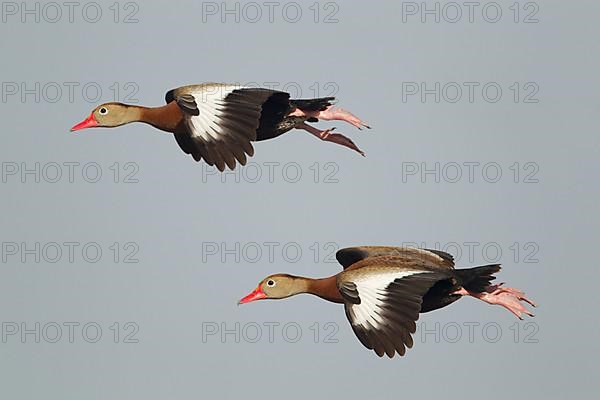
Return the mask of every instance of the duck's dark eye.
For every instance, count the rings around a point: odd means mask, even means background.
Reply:
[[[271,287],[275,286],[275,282],[272,280],[268,280],[267,282],[267,286]]]
[[[103,107],[101,109],[100,107],[99,113],[102,115],[104,115],[108,113],[108,112],[107,108]]]

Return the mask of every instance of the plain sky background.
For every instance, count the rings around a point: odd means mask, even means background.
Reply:
[[[469,399],[595,397],[599,330],[597,314],[598,164],[599,4],[593,1],[520,3],[517,24],[513,1],[498,1],[503,17],[494,24],[482,18],[483,1],[475,10],[472,24],[464,6],[462,18],[451,24],[456,9],[441,1],[439,24],[433,15],[404,15],[402,2],[302,2],[298,19],[295,4],[278,3],[270,22],[267,7],[259,1],[262,17],[240,4],[239,23],[232,14],[221,22],[221,4],[195,1],[120,3],[117,24],[113,2],[100,2],[102,17],[94,24],[82,18],[83,3],[78,3],[71,23],[65,5],[61,17],[39,3],[40,21],[30,14],[21,22],[21,3],[4,2],[0,28],[2,141],[0,307],[3,337],[0,343],[0,384],[3,399],[309,398],[386,399],[439,397]],[[341,307],[309,296],[237,307],[236,302],[269,273],[284,272],[321,278],[341,270],[328,256],[334,246],[413,243],[459,251],[458,267],[495,262],[494,250],[502,250],[500,280],[523,289],[540,304],[535,318],[520,322],[505,310],[469,298],[421,317],[414,347],[404,358],[381,359],[357,342]],[[302,131],[293,131],[277,139],[256,144],[252,165],[222,182],[215,172],[182,153],[172,137],[139,123],[111,130],[67,131],[98,104],[132,92],[141,105],[160,105],[168,88],[210,81],[288,85],[307,97],[335,92],[339,104],[372,123],[373,130],[361,132],[342,122],[318,124],[337,127],[367,153],[366,159],[340,146],[321,142]],[[437,104],[433,95],[408,95],[406,91],[423,83],[429,88],[448,86]],[[416,167],[433,169],[439,163],[441,178],[405,174]],[[503,89],[496,103],[484,99],[480,88],[489,85]],[[21,328],[34,329],[39,322],[40,343],[32,333],[21,337]],[[207,335],[215,327],[237,331],[239,344],[234,333]],[[478,83],[470,103],[464,82]],[[465,163],[479,163],[471,183]],[[77,242],[71,263],[64,242]],[[71,344],[65,323],[78,323]],[[465,88],[462,99],[451,103],[457,85]],[[39,165],[40,177],[20,174]],[[99,262],[91,262],[96,246],[103,250]],[[271,344],[267,323],[277,322]],[[94,328],[100,326],[103,335],[93,344]],[[76,163],[72,180],[64,163]],[[490,183],[498,167],[503,174],[497,183]],[[62,326],[62,336],[53,343],[57,325]],[[272,259],[267,253],[271,242],[277,242]],[[479,323],[469,341],[469,323]],[[138,23],[122,23],[131,12]],[[531,12],[538,23],[522,23]],[[78,84],[71,99],[66,86]],[[222,251],[240,246],[236,256]],[[269,165],[274,165],[273,180],[267,178]],[[129,253],[139,263],[123,262]],[[103,94],[90,102],[98,86]],[[96,168],[103,176],[92,184]],[[298,326],[303,335],[292,344]],[[22,96],[23,84],[34,92]],[[483,177],[481,166],[493,165]],[[253,344],[258,325],[262,336]],[[252,183],[257,169],[263,176]],[[457,164],[463,175],[455,180]],[[303,175],[293,184],[298,169]]]

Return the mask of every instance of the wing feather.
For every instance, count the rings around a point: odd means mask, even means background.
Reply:
[[[447,274],[434,271],[412,270],[398,268],[390,270],[374,265],[355,270],[349,270],[341,273],[338,277],[338,288],[344,300],[346,315],[359,341],[366,347],[374,351],[380,357],[386,355],[391,358],[397,353],[402,356],[414,343],[412,335],[416,330],[416,322],[419,317],[423,295],[438,281],[447,278]]]
[[[248,157],[253,157],[254,151],[251,141],[255,140],[260,122],[263,104],[273,95],[284,93],[268,89],[248,88],[225,84],[206,84],[181,87],[167,92],[166,97],[167,102],[176,101],[178,105],[184,114],[184,132],[176,133],[176,139],[183,151],[193,156],[196,161],[203,159],[210,165],[215,165],[221,172],[227,167],[233,171],[237,162],[245,166]]]

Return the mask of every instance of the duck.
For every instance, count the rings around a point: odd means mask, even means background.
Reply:
[[[419,314],[443,308],[466,296],[472,297],[487,303],[502,306],[521,320],[523,315],[534,316],[523,304],[536,305],[520,290],[491,282],[502,267],[499,263],[456,270],[453,255],[442,251],[407,247],[379,246],[359,246],[340,249],[336,254],[336,258],[343,268],[338,274],[320,279],[315,279],[285,274],[274,274],[263,279],[253,291],[239,301],[238,305],[265,299],[283,299],[303,293],[314,295],[326,301],[344,305],[346,316],[358,340],[367,348],[374,351],[380,358],[386,355],[391,359],[396,354],[405,355],[407,348],[412,348],[414,342],[412,336],[415,332]]]
[[[111,128],[134,122],[146,123],[162,131],[172,133],[181,149],[196,161],[202,160],[222,172],[227,167],[233,171],[238,163],[245,166],[248,157],[255,155],[252,142],[273,139],[293,129],[303,130],[320,139],[347,147],[365,156],[352,140],[340,133],[334,133],[335,128],[320,130],[308,123],[323,120],[335,120],[344,121],[360,129],[371,127],[350,112],[334,106],[335,97],[303,99],[291,99],[289,93],[265,88],[248,87],[223,83],[204,83],[179,87],[168,91],[165,96],[166,105],[157,107],[146,107],[116,102],[109,102],[97,106],[88,117],[71,128],[72,132],[98,127]]]

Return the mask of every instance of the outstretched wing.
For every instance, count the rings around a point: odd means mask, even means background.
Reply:
[[[397,353],[401,356],[405,354],[407,348],[411,348],[413,344],[412,334],[416,331],[416,325],[424,295],[437,281],[448,278],[443,274],[436,272],[427,272],[415,270],[381,269],[375,266],[371,272],[369,267],[364,267],[359,270],[340,273],[338,280],[338,288],[344,300],[346,315],[357,337],[364,346],[375,351],[377,355],[381,357],[385,354],[391,358]]]
[[[181,87],[167,92],[165,98],[168,103],[175,101],[183,112],[185,129],[175,134],[176,140],[184,152],[191,154],[196,161],[203,159],[210,165],[214,165],[222,172],[226,166],[233,170],[236,165],[236,161],[243,165],[247,163],[247,155],[251,157],[254,153],[251,141],[256,140],[256,132],[260,122],[262,106],[273,94],[290,96],[285,93],[263,88],[247,88],[225,84],[205,84]]]
[[[430,267],[444,269],[454,269],[454,259],[451,254],[436,250],[414,248],[408,247],[376,246],[360,246],[358,247],[352,247],[341,249],[336,253],[336,258],[343,267],[345,269],[358,262],[373,257],[377,257],[386,255],[402,257],[408,262]]]

